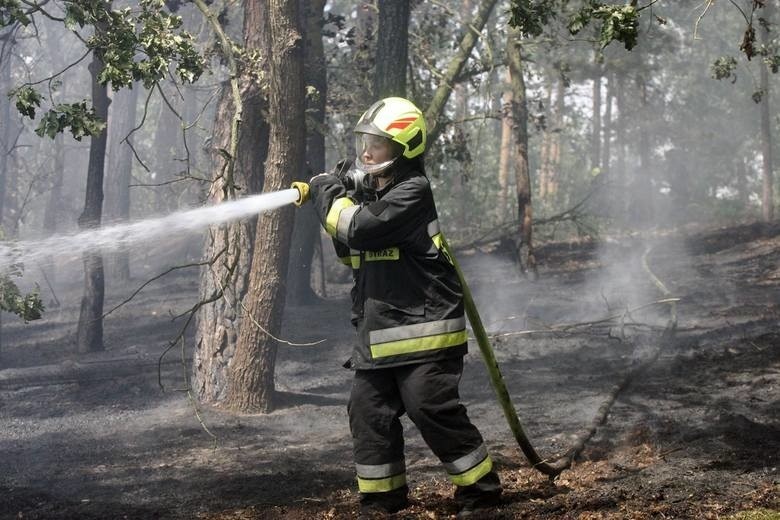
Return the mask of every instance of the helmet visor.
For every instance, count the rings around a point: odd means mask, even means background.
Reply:
[[[399,154],[398,148],[393,141],[388,138],[366,133],[355,133],[355,142],[356,165],[362,170],[370,174],[374,174],[379,173],[392,164]]]

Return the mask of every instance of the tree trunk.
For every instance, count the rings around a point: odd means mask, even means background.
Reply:
[[[600,64],[596,63],[593,83],[592,100],[592,110],[593,114],[592,123],[591,148],[591,156],[590,165],[592,173],[597,173],[600,168],[601,162],[601,139],[602,125],[601,120],[602,76],[602,72]]]
[[[247,316],[242,324],[233,362],[226,403],[229,408],[244,412],[258,411],[267,412],[274,408],[274,372],[277,344],[273,337],[278,337],[285,300],[285,282],[294,212],[292,205],[276,211],[262,214],[258,220],[249,291],[244,300]],[[266,170],[265,193],[289,187],[293,172],[302,171],[305,146],[303,59],[303,40],[299,26],[298,0],[269,0],[270,65],[269,116],[271,135]]]
[[[762,96],[760,104],[761,120],[762,177],[762,216],[764,221],[768,222],[774,219],[774,193],[772,137],[772,127],[770,105],[770,86],[768,65],[760,63],[761,71],[760,77]],[[770,26],[765,26],[761,29],[763,46],[770,47],[772,36],[769,32]],[[774,0],[769,0],[766,4],[764,10],[764,16],[765,20],[771,20],[774,13]]]
[[[499,162],[499,201],[498,206],[499,218],[499,222],[503,222],[507,217],[509,209],[508,204],[509,180],[509,174],[511,166],[512,152],[512,93],[511,88],[507,88],[502,94],[500,151]],[[507,83],[511,85],[511,75],[507,68]]]
[[[11,152],[11,140],[12,136],[11,127],[12,118],[11,120],[10,100],[7,94],[11,87],[11,80],[10,53],[8,53],[0,63],[0,121],[3,123],[0,126],[0,228],[4,228],[5,204],[7,185],[8,160]],[[0,40],[0,45],[6,45],[10,48],[11,44],[6,41],[10,36],[10,31],[7,31]]]
[[[46,237],[55,234],[57,230],[57,226],[60,216],[65,159],[64,135],[59,133],[55,136],[54,143],[54,155],[53,170],[51,180],[51,188],[44,212],[43,227]]]
[[[378,22],[377,51],[374,84],[374,94],[377,99],[393,96],[406,97],[406,70],[408,59],[408,27],[410,12],[409,0],[378,0]]]
[[[327,95],[327,82],[321,25],[325,0],[301,1],[301,12],[304,16],[306,30],[305,61],[306,84],[314,87],[317,91],[317,95],[307,100],[307,120],[306,153],[308,165],[299,172],[293,172],[295,180],[308,181],[311,176],[325,171],[325,111]],[[288,282],[288,298],[291,303],[298,304],[315,303],[318,298],[311,285],[312,266],[315,244],[320,238],[320,228],[317,216],[311,204],[305,204],[296,211],[290,258]]]
[[[609,74],[607,79],[606,106],[604,111],[603,130],[603,154],[601,162],[601,170],[606,180],[609,181],[611,156],[612,130],[612,115],[614,79],[613,75]]]
[[[77,344],[79,352],[87,352],[103,350],[103,330],[104,278],[103,259],[99,251],[86,251],[83,256],[85,276],[84,294],[82,298],[77,333]],[[79,228],[84,229],[94,229],[100,227],[102,215],[104,167],[105,162],[108,126],[97,136],[91,136],[84,210],[78,220]],[[101,65],[99,58],[95,55],[89,66],[92,79],[92,103],[97,117],[104,121],[108,122],[108,110],[110,102],[107,92],[107,87],[99,84],[97,78]]]
[[[638,145],[640,163],[639,168],[632,173],[630,183],[630,191],[628,195],[630,202],[630,210],[629,214],[631,223],[634,227],[643,229],[651,226],[654,221],[654,195],[650,178],[651,172],[651,138],[646,124],[639,124],[639,139]],[[640,121],[649,121],[649,103],[647,97],[647,84],[644,74],[640,74],[637,78],[637,87],[639,92],[640,112]]]
[[[243,313],[239,305],[248,289],[256,219],[248,219],[209,229],[203,258],[213,262],[202,269],[200,285],[200,300],[208,303],[197,310],[196,347],[193,362],[193,390],[202,402],[220,403],[226,398],[231,362],[234,355]],[[268,103],[258,85],[244,76],[239,84],[242,118],[251,123],[241,127],[237,140],[237,159],[232,179],[225,175],[228,164],[221,150],[230,150],[233,137],[233,117],[237,109],[230,84],[223,87],[215,118],[213,145],[211,152],[214,183],[209,194],[210,202],[215,203],[236,197],[234,184],[247,194],[259,193],[264,181],[264,163],[268,150],[269,128],[263,115]],[[261,49],[265,61],[267,48],[267,0],[247,0],[244,5],[244,42],[247,49]]]
[[[549,165],[549,169],[547,179],[547,196],[550,197],[557,195],[560,182],[561,156],[561,137],[564,125],[566,86],[565,80],[562,73],[556,84],[556,104],[554,112],[553,125],[553,130],[550,136]]]
[[[747,213],[749,206],[749,202],[748,179],[746,162],[744,156],[738,155],[735,161],[735,174],[737,194],[738,200],[740,204],[740,210],[745,214]]]
[[[438,119],[443,111],[452,90],[452,85],[462,70],[478,40],[480,34],[495,5],[498,0],[482,0],[474,20],[465,28],[455,54],[448,64],[441,80],[425,113],[425,117],[428,128],[428,142],[433,143],[437,136],[440,129],[437,124]]]
[[[553,137],[553,132],[554,112],[552,106],[553,92],[553,81],[551,78],[546,89],[547,94],[544,104],[546,112],[546,124],[542,131],[542,136],[540,148],[540,158],[538,172],[538,179],[539,189],[538,196],[540,201],[544,202],[548,194],[548,185],[552,176],[552,160],[551,156],[553,149],[552,141]]]
[[[513,28],[509,31],[507,43],[507,56],[510,74],[512,95],[511,109],[515,147],[515,160],[516,186],[518,205],[519,234],[518,255],[521,271],[531,278],[536,278],[536,266],[532,238],[533,210],[531,200],[531,186],[528,156],[528,135],[527,126],[528,114],[526,90],[523,74],[524,69],[521,51],[521,37],[518,30]]]
[[[132,176],[132,151],[128,142],[123,141],[136,126],[136,117],[139,83],[132,88],[117,92],[117,98],[112,104],[110,117],[111,129],[111,137],[109,144],[109,162],[112,166],[109,171],[109,186],[106,191],[109,203],[107,207],[107,216],[114,222],[119,223],[128,221],[130,216],[130,187]],[[129,251],[123,250],[110,256],[110,272],[112,277],[122,282],[130,281],[130,272]]]
[[[182,122],[164,100],[159,99],[160,106],[154,136],[153,157],[151,167],[154,172],[153,180],[149,183],[158,185],[173,179],[180,164],[177,160]],[[152,188],[155,198],[154,211],[161,214],[167,214],[176,209],[170,203],[177,198],[166,196],[177,184],[169,185],[156,186]],[[165,93],[169,103],[181,114],[183,105],[175,89],[167,89],[160,85],[160,89]]]
[[[616,126],[616,174],[614,177],[614,192],[616,196],[612,199],[616,202],[615,215],[619,221],[623,221],[629,208],[629,202],[630,198],[627,193],[626,150],[626,134],[627,108],[625,98],[625,77],[624,72],[620,71],[617,73],[616,98],[617,115]]]

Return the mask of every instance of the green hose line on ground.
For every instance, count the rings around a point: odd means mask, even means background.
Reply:
[[[571,458],[563,457],[555,463],[549,463],[541,459],[528,439],[518,417],[499,367],[471,293],[458,263],[445,238],[442,243],[444,251],[449,257],[455,268],[462,286],[465,309],[488,371],[492,385],[510,428],[522,451],[533,467],[553,479],[570,466]]]

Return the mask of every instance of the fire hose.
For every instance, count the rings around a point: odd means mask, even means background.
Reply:
[[[468,285],[457,261],[445,238],[442,243],[444,251],[451,261],[456,271],[462,287],[465,310],[472,328],[489,375],[490,381],[508,424],[519,446],[533,468],[554,479],[563,471],[571,466],[571,457],[564,456],[553,462],[548,462],[539,456],[526,435],[513,404],[507,387],[499,368],[495,355]],[[304,182],[294,182],[291,186],[299,191],[299,197],[295,204],[299,207],[309,199],[309,185]]]

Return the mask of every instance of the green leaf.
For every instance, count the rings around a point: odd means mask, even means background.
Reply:
[[[27,13],[22,9],[21,4],[18,0],[0,0],[0,27],[4,27],[15,23],[19,23],[24,26],[28,26],[31,21]]]
[[[16,98],[15,106],[20,113],[21,114],[31,119],[35,118],[35,109],[41,105],[42,97],[35,89],[28,85],[24,85],[15,90],[10,93],[10,96]]]

